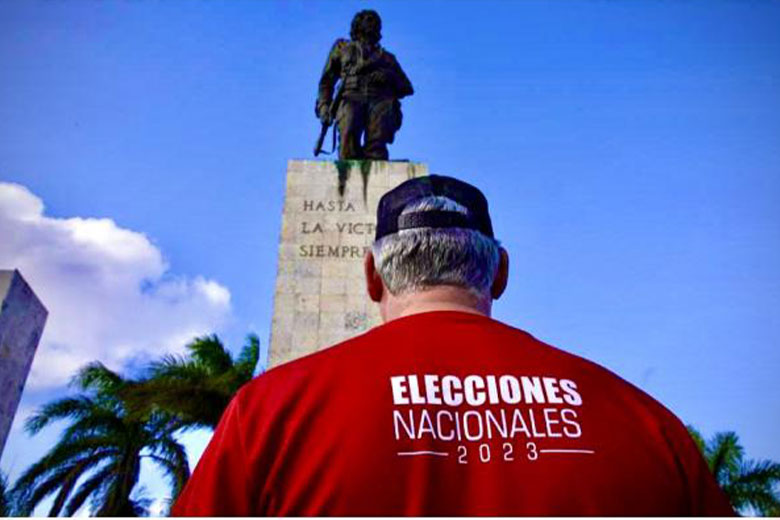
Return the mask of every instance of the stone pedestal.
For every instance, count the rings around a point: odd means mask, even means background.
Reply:
[[[19,272],[3,270],[0,273],[0,455],[1,455],[21,397],[22,392],[48,313]]]
[[[269,368],[335,344],[367,330],[380,322],[377,305],[370,301],[366,293],[363,271],[363,259],[374,238],[377,204],[383,194],[409,178],[429,174],[425,164],[396,161],[319,161],[291,160],[288,164],[286,191],[283,214],[268,364]]]

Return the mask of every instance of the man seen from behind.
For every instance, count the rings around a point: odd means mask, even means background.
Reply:
[[[379,306],[384,324],[358,337],[271,370],[245,386],[232,401],[187,486],[173,508],[173,515],[205,516],[303,515],[532,515],[670,516],[734,515],[681,421],[654,399],[597,364],[541,342],[529,334],[490,318],[491,306],[507,287],[509,257],[494,237],[486,199],[477,188],[452,178],[433,175],[409,180],[385,195],[378,206],[376,240],[365,262],[367,293]]]

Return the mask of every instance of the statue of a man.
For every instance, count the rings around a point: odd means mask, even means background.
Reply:
[[[395,132],[400,128],[402,119],[399,99],[413,94],[413,87],[394,56],[379,45],[381,37],[381,19],[376,11],[364,10],[357,13],[352,20],[350,35],[351,40],[338,39],[332,47],[319,83],[319,92],[315,108],[317,117],[325,124],[330,124],[334,117],[339,131],[339,159],[359,159],[388,160],[387,144],[393,142]],[[335,85],[340,79],[341,83],[334,103],[333,99]]]

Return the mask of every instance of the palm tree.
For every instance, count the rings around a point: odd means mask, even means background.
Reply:
[[[12,508],[12,501],[8,487],[8,482],[7,477],[4,473],[0,472],[0,517],[5,517],[12,516],[11,510]]]
[[[688,430],[705,458],[718,483],[729,498],[733,507],[740,512],[755,512],[764,516],[777,516],[780,512],[780,494],[776,489],[780,483],[780,464],[769,460],[761,460],[745,459],[744,448],[740,445],[738,437],[734,432],[722,432],[715,435],[708,441],[692,426],[688,426]]]
[[[136,418],[147,417],[157,412],[174,416],[183,428],[205,427],[214,429],[230,401],[240,387],[252,379],[259,357],[259,341],[256,335],[250,333],[244,346],[235,360],[216,335],[198,337],[187,345],[188,356],[168,355],[151,365],[148,376],[142,381],[127,387],[123,394]]]
[[[19,514],[29,515],[41,501],[52,494],[56,494],[49,515],[56,516],[63,512],[67,515],[75,514],[88,499],[92,499],[93,512],[100,516],[137,516],[146,513],[149,501],[142,497],[132,495],[139,478],[141,459],[148,458],[160,467],[172,486],[175,497],[189,477],[189,468],[185,450],[172,435],[181,425],[163,414],[154,414],[142,421],[129,416],[120,394],[131,382],[96,361],[82,368],[72,382],[82,391],[79,395],[56,400],[45,405],[34,415],[27,420],[25,427],[30,434],[35,434],[57,420],[71,420],[70,425],[65,429],[56,445],[40,460],[25,471],[18,479],[13,489],[14,497],[18,497]]]

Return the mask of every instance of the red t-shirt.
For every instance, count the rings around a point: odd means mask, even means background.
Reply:
[[[682,423],[671,413],[646,394],[600,366],[547,345],[524,332],[483,316],[457,312],[429,312],[398,319],[336,346],[273,369],[244,386],[227,409],[206,451],[172,511],[174,515],[206,516],[251,515],[659,515],[733,515],[732,510]]]

